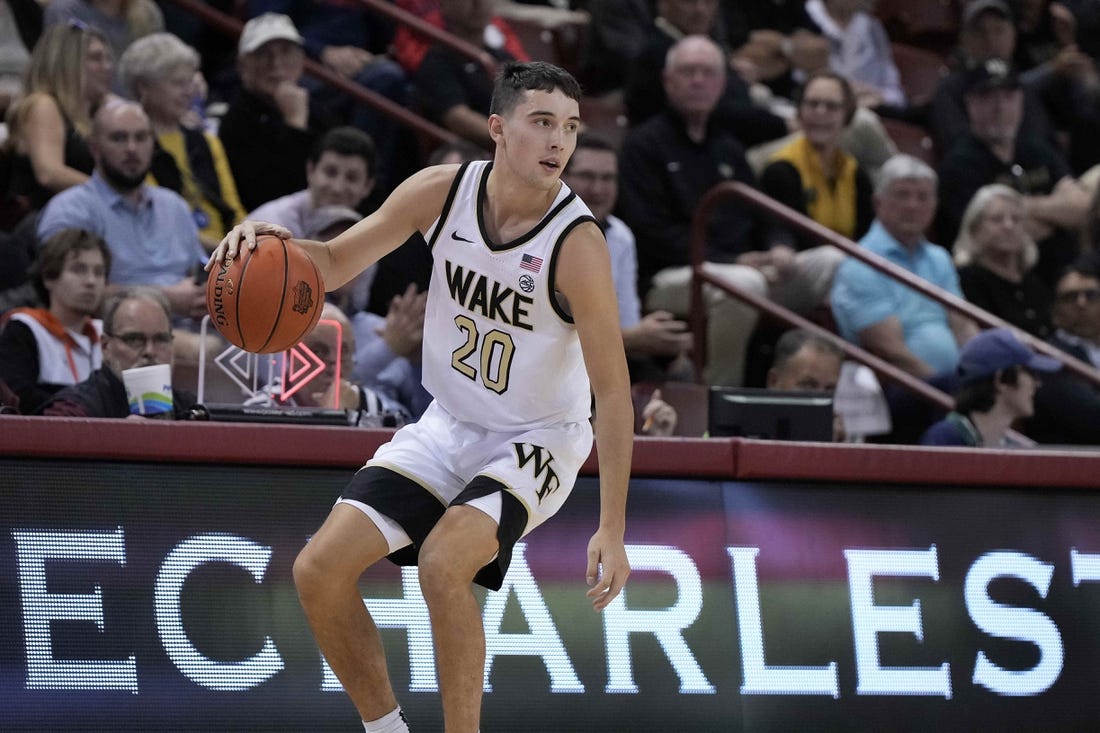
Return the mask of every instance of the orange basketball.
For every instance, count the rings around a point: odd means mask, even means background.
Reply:
[[[217,330],[234,345],[252,353],[273,353],[285,350],[298,342],[313,329],[320,317],[324,301],[324,283],[314,263],[295,242],[270,235],[259,235],[255,250],[242,249],[234,260],[217,265],[207,279],[206,298],[208,311]]]

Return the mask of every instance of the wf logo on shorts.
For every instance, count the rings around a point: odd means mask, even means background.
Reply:
[[[516,452],[518,466],[521,470],[530,462],[534,460],[533,473],[536,480],[542,477],[542,487],[536,492],[540,504],[543,499],[548,496],[559,488],[560,482],[555,472],[551,467],[554,456],[542,446],[516,442],[514,446]]]

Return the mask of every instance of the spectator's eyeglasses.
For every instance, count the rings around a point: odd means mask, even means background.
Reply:
[[[1056,294],[1055,298],[1058,303],[1063,304],[1077,304],[1083,297],[1086,303],[1091,304],[1100,301],[1100,289],[1096,288],[1090,288],[1088,289],[1068,290]]]
[[[124,343],[129,348],[135,350],[140,350],[144,348],[147,343],[151,342],[154,348],[160,348],[168,346],[172,344],[174,339],[174,334],[170,332],[161,332],[149,335],[139,332],[130,332],[118,334],[107,332],[107,335],[117,339]]]

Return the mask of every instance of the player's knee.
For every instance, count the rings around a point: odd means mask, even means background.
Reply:
[[[325,570],[324,563],[308,544],[297,556],[293,565],[293,578],[300,598],[307,600],[320,594],[334,581]]]
[[[426,543],[420,552],[418,562],[418,571],[421,588],[426,600],[431,602],[433,598],[443,597],[456,588],[465,588],[472,580],[473,574],[464,571],[453,554],[437,544]]]

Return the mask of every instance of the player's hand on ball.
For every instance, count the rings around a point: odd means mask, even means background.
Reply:
[[[588,546],[587,582],[591,589],[585,595],[592,600],[594,610],[601,611],[621,592],[631,571],[624,544],[621,535],[616,537],[610,532],[600,529],[592,537]]]
[[[292,238],[292,233],[285,227],[272,223],[260,221],[245,220],[231,229],[225,236],[212,253],[204,269],[210,271],[215,265],[220,264],[224,261],[235,259],[243,247],[250,249],[255,249],[258,235],[270,234],[284,240]]]

